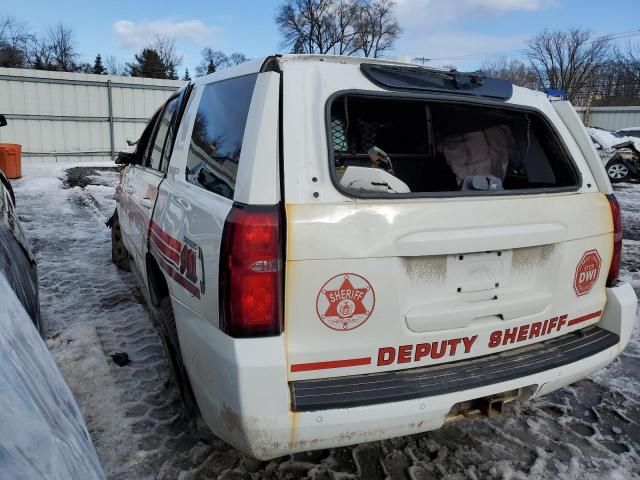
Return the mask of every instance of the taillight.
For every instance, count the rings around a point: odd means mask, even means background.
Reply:
[[[220,328],[229,335],[235,337],[248,337],[276,335],[282,331],[283,232],[283,215],[279,206],[250,206],[234,204],[225,222],[221,247],[219,286]]]
[[[622,248],[622,219],[620,206],[614,195],[607,195],[610,204],[613,222],[613,255],[606,283],[607,287],[612,287],[616,285],[620,272]]]

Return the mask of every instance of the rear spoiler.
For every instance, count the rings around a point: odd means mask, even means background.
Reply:
[[[403,66],[362,63],[360,68],[365,77],[380,87],[392,90],[415,91],[425,91],[441,93],[458,94],[479,97],[484,97],[502,100],[508,100],[513,95],[513,86],[511,82],[501,79],[486,77],[481,71],[468,73],[449,70],[432,69],[416,66]]]

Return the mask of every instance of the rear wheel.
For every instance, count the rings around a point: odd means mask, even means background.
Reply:
[[[124,244],[121,231],[117,209],[111,218],[107,221],[107,225],[111,228],[112,254],[112,262],[119,268],[126,271],[130,271],[129,254]]]
[[[606,171],[609,178],[612,183],[628,181],[630,177],[630,171],[627,165],[620,160],[614,159],[607,163],[606,167]]]
[[[184,406],[184,410],[187,417],[195,429],[199,412],[183,360],[180,349],[174,314],[171,301],[169,297],[165,297],[160,302],[160,312],[162,316],[161,321],[162,323],[160,332],[165,350],[169,361],[173,377],[179,389]]]

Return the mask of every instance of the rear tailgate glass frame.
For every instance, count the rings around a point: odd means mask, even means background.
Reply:
[[[411,92],[387,91],[376,92],[371,90],[354,89],[338,90],[330,95],[325,104],[325,129],[328,151],[328,162],[330,178],[337,191],[349,198],[374,199],[441,198],[470,197],[535,195],[549,193],[560,193],[577,192],[582,188],[583,182],[582,174],[562,137],[544,113],[537,108],[511,104],[489,98],[477,98],[452,94],[417,93]],[[490,107],[535,115],[544,125],[566,157],[568,167],[575,179],[574,185],[555,187],[529,188],[506,190],[490,190],[420,192],[398,193],[371,192],[350,190],[343,187],[340,183],[335,166],[335,154],[331,129],[331,110],[335,101],[346,96],[377,99],[417,100],[426,102]]]

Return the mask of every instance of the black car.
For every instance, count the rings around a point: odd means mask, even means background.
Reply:
[[[40,315],[37,264],[24,235],[15,207],[15,197],[12,187],[4,173],[0,169],[0,272],[7,278],[8,282],[34,323],[39,332],[43,335],[43,330]],[[0,114],[0,126],[6,125],[4,117]]]

